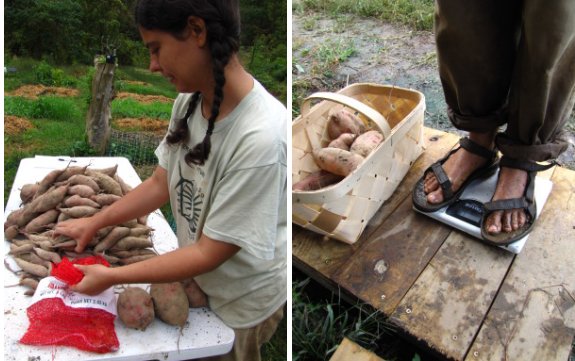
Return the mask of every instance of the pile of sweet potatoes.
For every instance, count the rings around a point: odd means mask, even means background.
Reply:
[[[96,254],[102,255],[112,266],[129,264],[156,256],[150,236],[152,229],[146,225],[147,217],[132,220],[117,226],[107,227],[99,231],[82,254],[77,254],[74,250],[77,241],[64,236],[53,237],[53,228],[57,223],[66,219],[88,217],[100,211],[116,201],[132,189],[117,175],[117,166],[103,169],[92,169],[88,167],[69,166],[51,172],[39,182],[25,185],[20,189],[21,207],[9,214],[4,224],[5,237],[10,243],[10,253],[22,270],[20,283],[32,289],[27,293],[32,295],[39,279],[49,275],[53,263],[59,263],[62,256],[74,259]]]
[[[313,149],[312,153],[315,162],[321,170],[312,173],[292,186],[292,190],[305,191],[316,190],[338,182],[359,167],[367,156],[383,141],[383,134],[379,131],[366,128],[362,120],[346,109],[344,108],[329,112],[326,128],[329,142],[325,147]]]

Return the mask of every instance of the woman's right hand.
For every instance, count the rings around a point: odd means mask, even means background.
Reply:
[[[74,251],[81,254],[89,242],[90,243],[98,230],[98,229],[94,227],[94,221],[90,217],[84,218],[72,219],[57,223],[56,227],[54,229],[54,236],[63,235],[71,238],[77,241],[77,244]]]

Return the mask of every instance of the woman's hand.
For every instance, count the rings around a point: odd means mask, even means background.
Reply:
[[[54,236],[63,235],[76,240],[77,244],[75,248],[75,252],[82,253],[88,243],[90,243],[95,235],[98,229],[94,227],[94,223],[90,216],[87,218],[81,218],[69,220],[57,223],[56,227],[54,229]]]
[[[83,279],[77,284],[70,287],[71,290],[77,292],[89,295],[96,295],[101,293],[114,285],[113,278],[111,277],[112,269],[102,265],[75,265],[76,268],[81,271],[84,275]]]

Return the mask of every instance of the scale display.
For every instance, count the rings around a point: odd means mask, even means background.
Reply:
[[[481,235],[480,224],[483,212],[483,204],[490,201],[495,190],[499,171],[497,171],[487,178],[477,179],[470,183],[460,197],[458,201],[448,206],[442,208],[434,212],[421,212],[414,207],[415,210],[423,214],[462,231],[478,239],[482,239]],[[535,177],[535,197],[537,204],[537,215],[538,217],[552,189],[552,182],[546,178]],[[511,252],[517,254],[522,250],[530,234],[508,245],[499,247]]]

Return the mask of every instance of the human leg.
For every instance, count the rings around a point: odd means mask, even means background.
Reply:
[[[235,337],[233,348],[228,354],[206,358],[201,361],[261,361],[260,349],[262,345],[270,340],[284,316],[284,305],[277,310],[267,319],[261,323],[253,327],[245,329],[234,329]]]
[[[575,3],[571,1],[556,1],[551,3],[538,0],[525,1],[523,12],[524,24],[520,40],[517,60],[510,92],[508,125],[506,131],[497,137],[497,146],[504,155],[513,159],[531,161],[544,161],[557,158],[568,146],[563,136],[563,128],[572,111],[575,99]],[[490,214],[485,223],[487,232],[491,234],[508,233],[521,228],[530,220],[523,208],[496,211]],[[502,167],[493,200],[511,199],[521,196],[528,182],[528,174],[525,170]]]
[[[453,124],[460,129],[469,131],[469,139],[482,146],[492,150],[496,129],[506,121],[507,96],[511,79],[511,70],[514,62],[519,22],[518,1],[510,1],[502,3],[494,1],[481,1],[465,2],[445,0],[436,1],[435,29],[439,71],[448,108],[448,115]],[[485,160],[461,148],[446,160],[443,166],[455,192],[474,171],[485,164]],[[443,191],[434,173],[426,172],[424,191],[428,196],[427,201],[432,204],[438,204],[444,201]]]

